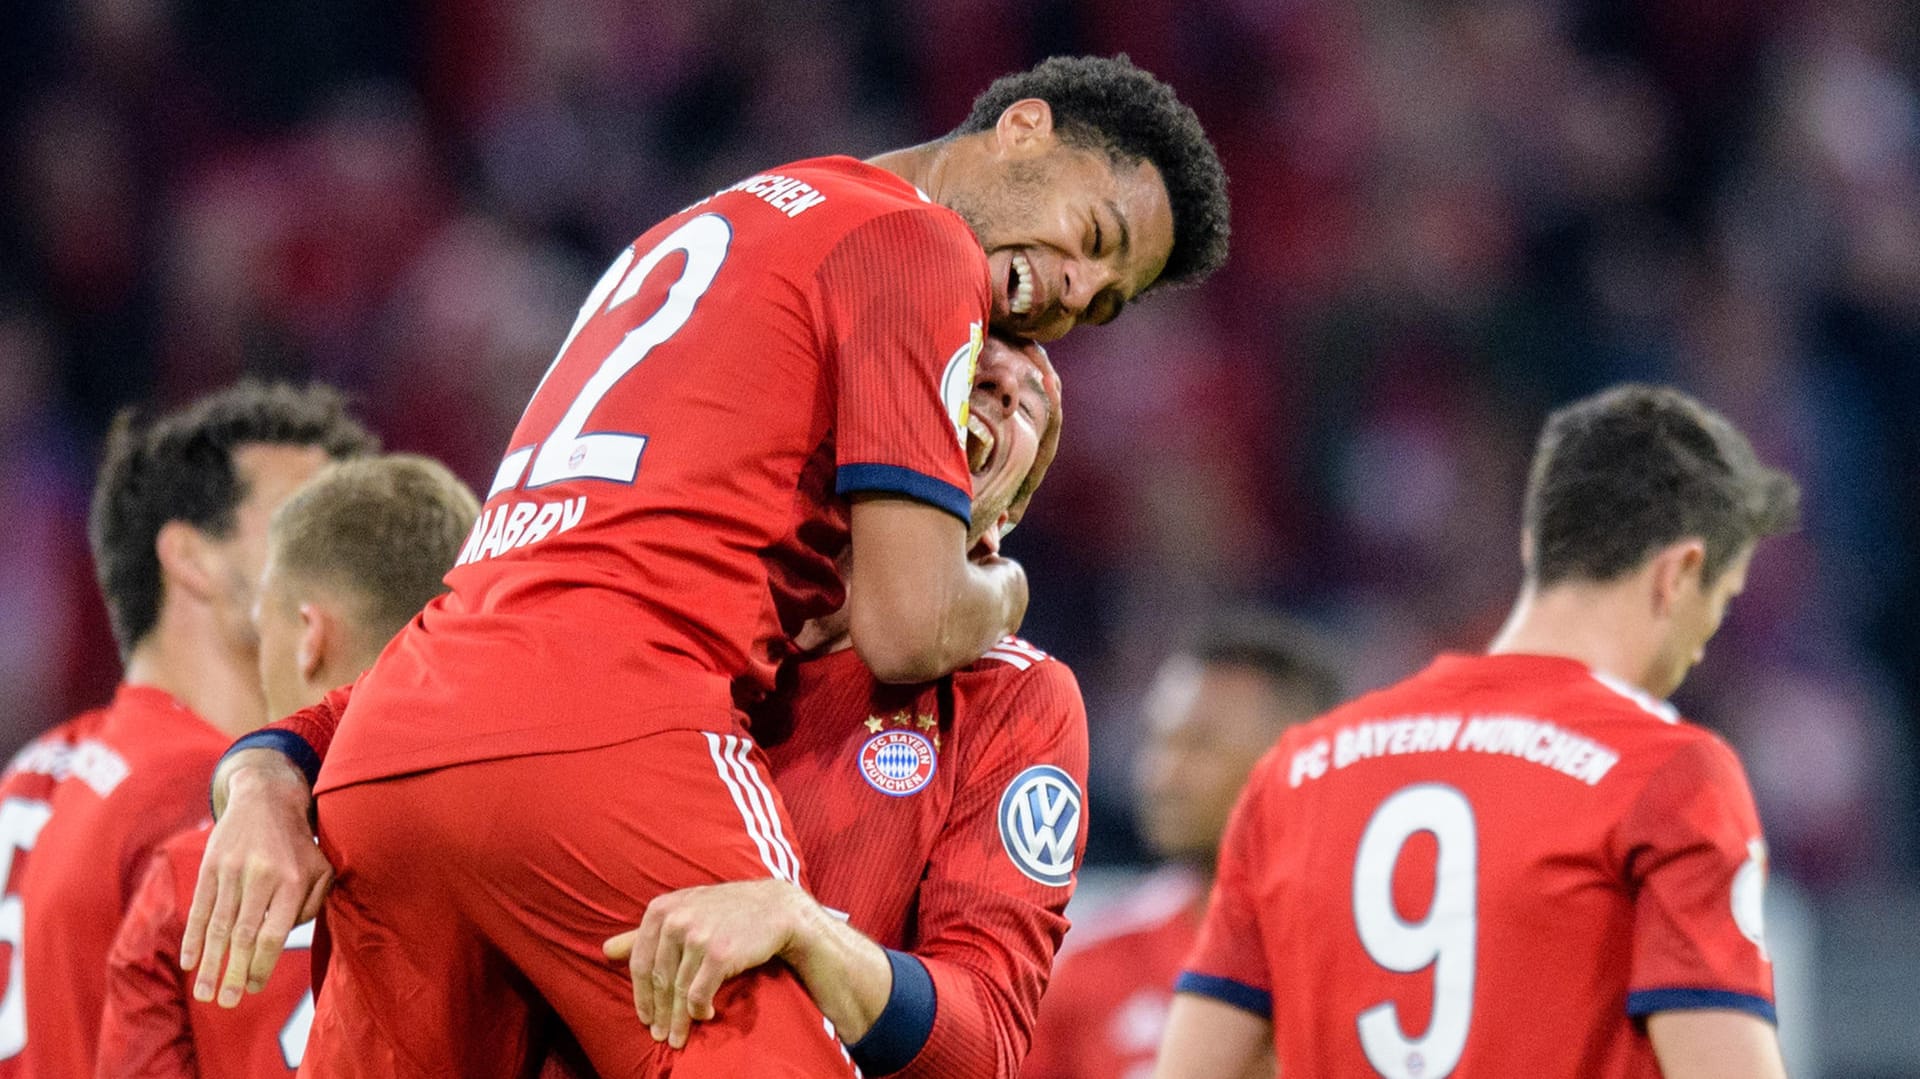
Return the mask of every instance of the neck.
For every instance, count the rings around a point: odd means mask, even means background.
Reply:
[[[941,196],[945,172],[953,140],[936,140],[911,147],[887,152],[868,159],[866,163],[893,173],[927,193],[936,202],[945,203]]]
[[[1510,617],[1488,649],[1490,654],[1529,654],[1572,658],[1597,671],[1659,695],[1648,683],[1656,655],[1656,635],[1647,623],[1642,599],[1630,589],[1609,583],[1581,583],[1562,583],[1543,590],[1529,584],[1523,590]]]
[[[260,726],[267,719],[256,667],[243,656],[236,656],[213,628],[210,615],[205,619],[163,612],[161,623],[134,648],[127,661],[123,679],[127,684],[163,690],[211,725],[235,738]]]

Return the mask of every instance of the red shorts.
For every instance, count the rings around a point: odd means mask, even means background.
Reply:
[[[683,887],[772,876],[798,881],[800,869],[763,758],[746,737],[673,730],[598,749],[472,763],[327,791],[318,798],[321,846],[338,873],[325,907],[332,948],[301,1077],[515,1077],[537,1074],[554,1021],[570,1030],[601,1079],[855,1075],[844,1049],[791,970],[775,964],[729,982],[716,999],[716,1019],[695,1025],[687,1047],[676,1051],[654,1041],[635,1015],[628,969],[603,959],[601,941],[637,925],[650,899]]]

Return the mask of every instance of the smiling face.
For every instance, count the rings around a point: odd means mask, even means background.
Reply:
[[[1040,365],[1032,353],[1038,346],[1013,344],[996,337],[987,338],[978,360],[969,412],[966,446],[973,485],[973,518],[969,533],[969,545],[996,531],[1035,464],[1044,434],[1055,419]]]
[[[1041,342],[1056,340],[1081,322],[1105,324],[1158,278],[1173,248],[1173,212],[1161,174],[1149,161],[1117,162],[1101,148],[1074,145],[1059,138],[1046,102],[1028,98],[1009,107],[994,130],[980,133],[954,156],[940,198],[965,219],[986,251],[992,285],[992,326],[1002,332]]]

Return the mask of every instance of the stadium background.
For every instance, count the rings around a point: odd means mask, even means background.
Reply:
[[[1678,382],[1728,413],[1808,486],[1807,528],[1762,550],[1749,589],[1679,702],[1742,749],[1769,832],[1796,964],[1782,995],[1801,1075],[1920,1076],[1909,972],[1919,964],[1915,750],[1920,728],[1920,324],[1920,20],[1910,5],[1868,0],[1595,0],[949,0],[945,3],[554,0],[14,0],[0,44],[0,628],[1,748],[106,695],[118,669],[83,542],[85,501],[102,429],[119,405],[170,406],[246,372],[338,382],[391,446],[436,454],[482,483],[588,284],[614,252],[655,219],[758,168],[823,152],[871,153],[943,134],[990,78],[1054,52],[1125,52],[1175,85],[1215,135],[1234,185],[1235,254],[1213,284],[1138,305],[1115,330],[1082,330],[1054,351],[1068,386],[1069,433],[1044,497],[1009,547],[1035,581],[1026,635],[1075,664],[1093,719],[1094,865],[1123,869],[1142,857],[1124,813],[1138,702],[1156,664],[1218,597],[1265,598],[1313,620],[1343,642],[1352,690],[1399,678],[1439,648],[1477,648],[1497,626],[1516,585],[1518,499],[1533,430],[1551,405],[1625,377]]]

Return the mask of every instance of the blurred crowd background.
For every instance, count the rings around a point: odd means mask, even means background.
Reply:
[[[107,695],[118,670],[84,543],[85,502],[104,425],[121,406],[163,409],[246,373],[339,383],[391,447],[433,453],[480,486],[592,279],[624,244],[659,217],[763,167],[824,152],[866,155],[944,134],[992,77],[1057,52],[1126,53],[1176,86],[1214,135],[1233,183],[1234,255],[1212,284],[1138,304],[1115,329],[1079,331],[1053,351],[1066,381],[1069,425],[1059,465],[1010,548],[1035,581],[1026,634],[1077,667],[1093,717],[1094,864],[1129,864],[1143,857],[1126,811],[1139,699],[1160,660],[1223,598],[1273,601],[1340,641],[1350,690],[1399,679],[1437,650],[1482,647],[1517,588],[1520,492],[1534,431],[1549,407],[1622,378],[1675,382],[1726,412],[1808,488],[1806,529],[1762,549],[1749,588],[1678,703],[1743,751],[1781,873],[1808,898],[1822,994],[1871,983],[1881,921],[1910,937],[1920,852],[1914,750],[1920,736],[1920,82],[1920,13],[1895,0],[926,0],[793,4],[751,0],[13,0],[0,44],[0,494],[9,508],[0,545],[0,749]],[[1824,1040],[1859,1041],[1838,1008]],[[1867,1054],[1859,1074],[1912,1074]]]

